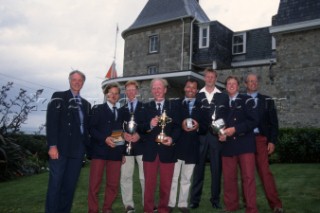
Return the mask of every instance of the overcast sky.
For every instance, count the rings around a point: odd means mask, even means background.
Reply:
[[[0,0],[0,86],[5,85],[9,80],[14,82],[14,92],[23,87],[31,93],[40,88],[45,89],[42,98],[44,104],[39,103],[38,112],[33,112],[28,119],[28,124],[23,126],[25,131],[33,130],[45,122],[45,112],[46,104],[45,99],[49,99],[55,90],[65,90],[69,87],[67,77],[69,72],[74,69],[82,70],[86,75],[87,79],[81,95],[86,98],[92,103],[98,103],[102,101],[101,83],[113,60],[116,49],[116,65],[118,72],[118,76],[122,76],[122,70],[124,47],[124,41],[121,36],[121,32],[126,29],[132,24],[148,0],[21,0]],[[238,31],[270,26],[272,16],[276,14],[280,0],[200,0],[200,5],[212,21],[217,20],[233,31]],[[116,37],[116,27],[118,23],[120,33]]]

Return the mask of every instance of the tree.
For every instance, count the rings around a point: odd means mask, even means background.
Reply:
[[[20,132],[21,125],[25,123],[28,118],[29,113],[36,107],[36,103],[39,97],[42,93],[43,89],[37,90],[34,94],[28,95],[26,90],[20,89],[19,94],[11,99],[9,95],[10,91],[13,87],[13,82],[8,82],[6,85],[1,87],[0,94],[0,181],[10,179],[14,177],[23,175],[36,173],[39,169],[38,156],[37,154],[33,154],[27,149],[15,142],[17,141],[8,135],[10,134],[12,136],[17,133],[21,133]],[[41,128],[38,130],[41,131]]]
[[[0,93],[0,134],[5,136],[9,133],[13,134],[19,132],[22,124],[27,120],[29,113],[37,106],[35,105],[43,91],[43,89],[38,89],[34,94],[28,95],[26,90],[22,89],[21,88],[17,96],[13,98],[9,98],[8,94],[13,86],[13,82],[9,82],[1,88]]]

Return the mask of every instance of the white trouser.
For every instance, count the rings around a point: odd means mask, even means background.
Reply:
[[[170,194],[170,197],[168,206],[171,207],[175,207],[176,203],[177,191],[178,187],[178,183],[180,172],[181,170],[180,185],[179,198],[178,203],[178,207],[188,207],[188,200],[191,182],[191,179],[195,165],[196,164],[185,164],[185,161],[181,160],[178,159],[178,160],[175,164],[174,172],[173,177]]]
[[[137,161],[139,172],[139,178],[141,186],[142,202],[143,205],[144,195],[145,182],[144,177],[143,166],[142,155],[137,155],[139,156],[125,156],[126,160],[126,161],[121,167],[121,177],[120,181],[122,200],[125,207],[129,206],[134,207],[133,194],[133,177],[135,165],[135,160]]]

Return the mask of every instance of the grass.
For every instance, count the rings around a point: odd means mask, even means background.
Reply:
[[[320,213],[320,164],[272,164],[271,168],[276,179],[278,190],[284,206],[286,213]],[[37,213],[44,212],[44,205],[45,201],[48,177],[46,172],[41,174],[17,179],[12,181],[0,183],[0,213]],[[88,165],[83,168],[76,193],[73,205],[72,213],[83,213],[87,212],[87,194],[89,167]],[[206,167],[206,179],[201,203],[198,209],[192,211],[192,213],[196,213],[219,212],[212,209],[209,201],[210,195],[210,176],[209,166]],[[258,208],[260,213],[267,213],[272,212],[269,208],[261,187],[259,180],[257,180],[257,196]],[[139,213],[143,212],[141,201],[141,191],[139,186],[137,170],[135,171],[134,198],[136,206],[136,212]],[[120,194],[113,206],[114,212],[119,213],[124,212]],[[101,190],[100,195],[100,206],[102,203],[103,193]],[[235,212],[237,213],[244,212],[244,209]],[[174,212],[179,212],[176,208]]]

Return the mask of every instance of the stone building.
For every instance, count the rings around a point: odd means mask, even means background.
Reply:
[[[203,77],[202,72],[205,67],[214,67],[219,73],[217,86],[224,89],[223,83],[228,75],[237,75],[242,81],[248,72],[255,72],[261,76],[261,92],[270,95],[276,102],[279,114],[280,126],[285,127],[295,126],[300,127],[311,126],[320,127],[319,98],[318,93],[320,85],[315,77],[320,71],[320,0],[280,0],[278,12],[272,19],[272,26],[235,32],[217,21],[210,21],[197,0],[149,0],[132,25],[122,33],[125,43],[123,77],[103,81],[102,86],[112,82],[123,84],[128,80],[138,80],[141,85],[141,99],[146,102],[150,97],[149,82],[154,78],[166,78],[170,85],[168,97],[176,97],[181,96],[184,82],[187,78],[194,78],[199,80],[203,86]]]

